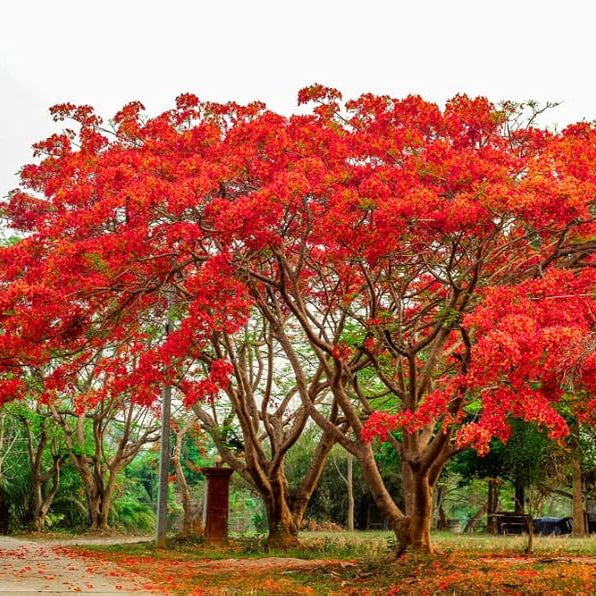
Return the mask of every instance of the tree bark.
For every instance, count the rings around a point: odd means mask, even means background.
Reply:
[[[473,532],[475,528],[476,528],[480,521],[487,511],[487,504],[478,509],[476,513],[469,519],[464,528],[464,533],[469,533]]]
[[[358,459],[362,470],[363,476],[370,490],[376,506],[386,517],[390,528],[394,531],[397,541],[396,555],[398,556],[404,552],[411,543],[409,530],[410,520],[399,508],[388,491],[374,459],[374,454],[370,445],[366,444],[362,444],[358,446],[354,446],[355,455]]]
[[[270,494],[264,499],[266,508],[268,523],[268,546],[271,548],[280,548],[284,549],[298,544],[298,531],[302,520],[302,516],[295,516],[288,505],[287,486],[285,479],[278,477],[273,479],[270,484],[271,488]]]
[[[109,482],[104,488],[103,483],[97,483],[93,482],[90,484],[84,481],[88,502],[91,526],[90,527],[91,530],[109,530],[108,520],[111,504],[113,484]]]
[[[432,488],[429,483],[427,474],[415,473],[413,476],[414,488],[412,510],[409,514],[410,518],[410,546],[415,550],[427,553],[433,553],[430,537],[432,511]]]
[[[583,501],[583,490],[581,464],[581,455],[578,448],[572,450],[572,491],[573,495],[572,502],[573,532],[573,536],[578,537],[582,537],[586,535],[586,528]]]
[[[488,481],[487,514],[487,532],[494,534],[498,533],[497,520],[494,514],[498,511],[499,491],[499,482],[497,478],[489,478]]]
[[[525,489],[523,485],[519,483],[516,483],[514,488],[515,492],[514,501],[514,513],[519,514],[523,514],[525,509]]]
[[[58,488],[60,476],[60,469],[64,460],[62,457],[54,456],[54,460],[53,467],[41,475],[38,470],[34,475],[33,483],[32,524],[34,531],[42,531],[45,527],[46,518]],[[46,489],[44,494],[44,488],[51,478],[52,484]]]
[[[444,508],[444,496],[447,488],[443,485],[438,485],[436,492],[437,514],[437,518],[436,529],[439,531],[444,531],[448,529],[448,525],[446,516]]]
[[[58,454],[55,436],[51,441],[49,446],[53,464],[44,471],[43,466],[43,456],[49,441],[49,433],[46,425],[47,420],[42,418],[40,424],[40,436],[36,443],[30,420],[26,416],[22,416],[21,421],[27,432],[27,445],[29,461],[31,468],[32,498],[31,503],[31,526],[34,531],[42,531],[45,527],[46,518],[58,488],[61,466],[65,458]],[[41,417],[42,415],[39,411],[35,412]]]
[[[176,478],[176,483],[183,507],[183,516],[182,529],[180,535],[184,538],[199,537],[204,535],[204,529],[202,521],[202,512],[200,507],[193,503],[191,492],[186,479],[182,465],[181,458],[183,440],[194,421],[190,419],[183,427],[175,431],[176,437],[176,441],[172,457],[172,462],[174,466]]]

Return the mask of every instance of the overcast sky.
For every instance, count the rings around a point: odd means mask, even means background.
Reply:
[[[246,101],[260,98],[272,109],[289,115],[295,109],[297,90],[316,81],[340,89],[347,99],[368,91],[400,97],[414,92],[439,103],[459,92],[486,96],[493,100],[555,100],[565,102],[548,116],[548,123],[563,125],[580,119],[596,120],[596,69],[595,3],[589,0],[495,0],[360,0],[218,0],[142,0],[4,0],[0,4],[0,197],[17,185],[16,171],[31,159],[31,144],[55,131],[46,108],[61,101],[92,104],[103,117],[111,117],[125,102],[140,99],[152,115],[170,107],[178,94],[191,91],[203,99]]]

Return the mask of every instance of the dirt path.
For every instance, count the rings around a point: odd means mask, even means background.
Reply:
[[[77,549],[73,551],[69,547],[96,544],[117,544],[148,541],[148,537],[104,536],[83,536],[75,538],[49,538],[38,535],[31,539],[0,536],[0,594],[48,593],[57,594],[81,593],[122,594],[162,594],[177,591],[188,580],[192,588],[204,586],[208,593],[218,594],[223,590],[241,587],[252,578],[259,583],[268,577],[274,578],[276,587],[272,592],[279,591],[277,587],[287,585],[281,577],[292,572],[313,572],[324,569],[335,570],[351,566],[354,562],[325,560],[307,560],[285,557],[272,557],[253,559],[232,559],[218,560],[200,559],[188,561],[169,560],[160,565],[163,573],[155,574],[155,562],[147,561],[145,557],[125,557],[125,561],[110,561],[98,553]],[[221,586],[220,577],[226,577],[226,585]]]
[[[31,593],[45,593],[64,594],[80,592],[86,593],[117,594],[160,594],[149,580],[108,562],[97,563],[79,558],[68,558],[52,545],[58,545],[58,541],[44,541],[36,542],[18,538],[0,536],[0,593],[18,594]]]

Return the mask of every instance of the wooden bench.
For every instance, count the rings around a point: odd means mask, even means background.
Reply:
[[[529,515],[506,512],[497,512],[488,516],[496,519],[497,532],[500,534],[518,534],[527,533],[529,524],[531,519]]]

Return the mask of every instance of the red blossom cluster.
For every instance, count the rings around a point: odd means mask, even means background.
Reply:
[[[88,362],[101,360],[102,386],[85,396],[91,402],[129,391],[139,403],[153,403],[164,381],[178,385],[187,403],[218,398],[234,367],[214,349],[215,335],[241,333],[249,317],[264,316],[274,325],[295,325],[326,371],[330,388],[341,382],[363,403],[368,420],[361,437],[386,439],[397,428],[411,434],[432,426],[443,435],[457,431],[457,444],[485,451],[492,436],[506,440],[510,416],[538,422],[557,438],[566,432],[558,407],[565,401],[586,420],[593,418],[596,383],[596,351],[587,340],[595,328],[595,264],[596,129],[590,124],[576,124],[558,134],[522,124],[520,109],[510,104],[495,106],[485,99],[456,96],[443,109],[414,95],[401,100],[368,94],[342,105],[340,92],[317,85],[300,92],[299,103],[317,102],[311,114],[284,118],[257,102],[246,106],[205,102],[190,94],[179,96],[174,109],[150,119],[136,101],[119,111],[109,128],[86,106],[63,105],[52,108],[55,120],[72,120],[76,126],[34,146],[41,160],[22,169],[22,185],[2,207],[9,226],[23,233],[21,240],[0,250],[0,371],[0,400],[16,399],[25,391],[20,371],[28,367],[50,367],[44,399],[67,390],[70,381]],[[376,408],[358,376],[366,374],[394,398],[388,411]],[[352,339],[325,342],[325,326],[340,319],[352,327]],[[172,322],[168,336],[162,330],[168,317]],[[350,374],[332,375],[343,366]]]

